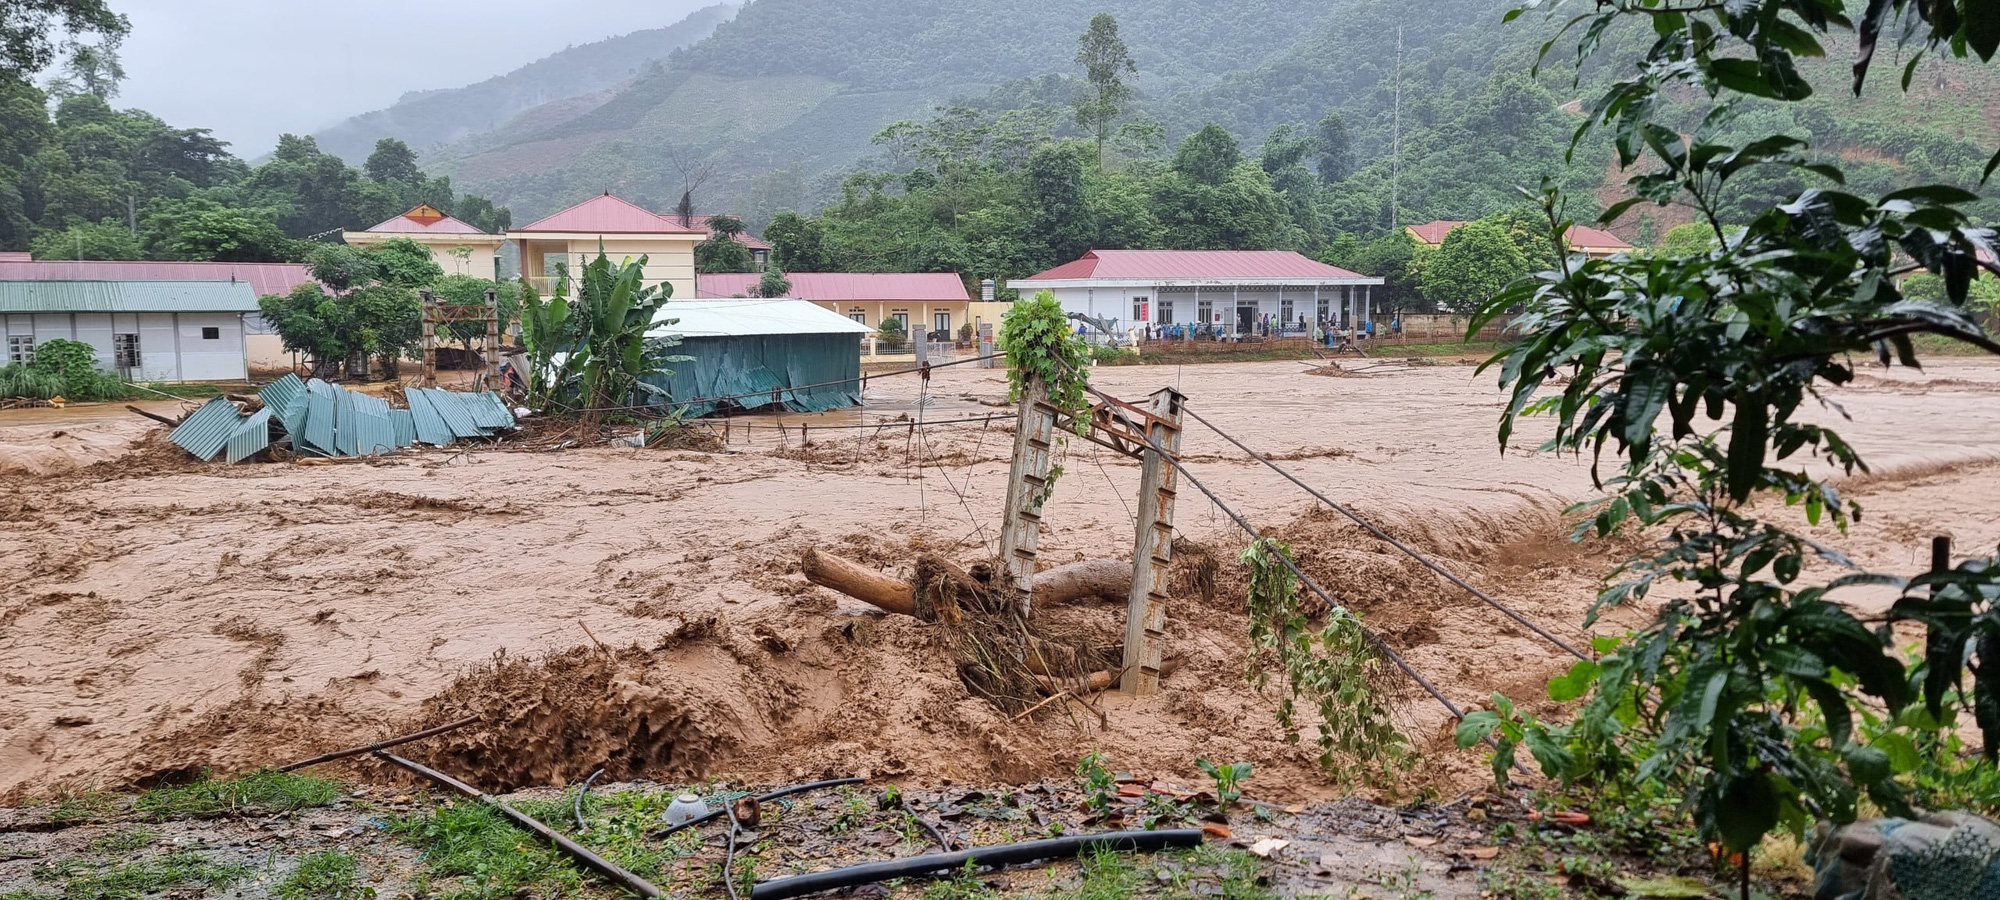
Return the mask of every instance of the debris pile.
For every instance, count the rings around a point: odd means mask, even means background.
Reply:
[[[186,417],[171,434],[170,440],[204,462],[221,457],[233,465],[257,456],[270,448],[288,446],[294,456],[329,458],[377,456],[420,443],[442,447],[463,439],[490,438],[516,427],[513,412],[496,392],[460,393],[436,389],[405,388],[407,408],[394,408],[383,398],[347,390],[319,379],[305,381],[289,374],[259,391],[260,408],[247,412],[228,396],[215,397]]]

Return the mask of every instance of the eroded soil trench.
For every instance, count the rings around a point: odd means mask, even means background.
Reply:
[[[970,564],[994,554],[1010,436],[995,423],[912,430],[895,417],[983,417],[1006,390],[999,373],[957,367],[923,388],[911,378],[874,381],[867,412],[813,421],[883,427],[823,431],[800,448],[797,415],[738,421],[723,452],[591,451],[436,453],[361,465],[224,467],[188,463],[140,419],[0,418],[0,447],[31,446],[60,430],[91,451],[70,468],[36,454],[36,473],[0,472],[0,801],[18,802],[62,787],[118,787],[255,767],[479,713],[482,724],[424,745],[424,758],[493,790],[571,783],[602,766],[608,778],[790,780],[851,773],[924,782],[1023,782],[1066,774],[1088,749],[1135,770],[1190,773],[1196,756],[1254,761],[1260,793],[1292,800],[1338,793],[1309,743],[1289,744],[1272,716],[1277,693],[1258,694],[1245,680],[1244,536],[1206,502],[1184,492],[1168,649],[1181,663],[1157,697],[1096,696],[1019,717],[969,693],[936,626],[879,611],[805,582],[798,558],[812,548],[901,574],[926,552]],[[1467,367],[1388,368],[1373,376],[1320,379],[1292,362],[1098,370],[1099,387],[1129,397],[1174,384],[1209,418],[1556,633],[1573,640],[1601,575],[1629,543],[1570,544],[1563,508],[1591,492],[1587,463],[1497,451],[1491,434],[1499,397]],[[1495,691],[1531,701],[1567,662],[1559,651],[1257,467],[1211,434],[1191,431],[1184,452],[1201,477],[1255,523],[1291,543],[1310,573],[1460,704],[1474,707]],[[1952,533],[1969,550],[1999,542],[2000,367],[1947,363],[1925,376],[1877,375],[1840,398],[1857,421],[1846,432],[1876,466],[1856,488],[1870,513],[1845,542],[1866,565],[1910,570],[1934,533]],[[1129,555],[1137,464],[1074,441],[1048,512],[1041,557],[1049,564]],[[1477,784],[1485,764],[1450,748],[1446,712],[1408,681],[1387,680],[1399,725],[1427,754],[1413,782],[1448,788]],[[1060,613],[1072,631],[1114,641],[1124,626],[1122,604],[1085,604]],[[1643,610],[1617,610],[1596,628],[1612,634],[1643,622]],[[1921,424],[1925,443],[1892,440]]]

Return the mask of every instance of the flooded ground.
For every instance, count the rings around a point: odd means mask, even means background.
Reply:
[[[462,774],[505,788],[568,783],[609,762],[617,777],[787,779],[826,774],[1019,783],[1066,773],[1083,750],[1102,750],[1128,768],[1190,777],[1196,756],[1254,761],[1274,799],[1323,799],[1344,791],[1274,724],[1275,698],[1244,682],[1245,620],[1237,555],[1247,538],[1198,493],[1183,489],[1176,527],[1223,564],[1217,597],[1175,596],[1167,649],[1183,663],[1156,698],[1108,696],[1015,719],[968,695],[930,625],[880,612],[804,582],[797,560],[810,547],[902,574],[925,551],[971,563],[993,555],[1012,437],[1005,421],[913,429],[906,420],[971,420],[1006,414],[1004,372],[966,366],[870,381],[865,411],[735,417],[719,454],[612,449],[536,453],[516,444],[332,466],[195,464],[149,422],[115,407],[0,413],[0,793],[16,800],[67,787],[125,786],[202,770],[243,771],[360,738],[480,712],[495,724],[439,746]],[[1562,510],[1592,492],[1588,463],[1498,450],[1493,434],[1501,397],[1468,366],[1367,362],[1326,378],[1295,362],[1097,369],[1094,383],[1129,400],[1175,386],[1196,411],[1569,639],[1618,547],[1569,545]],[[1217,438],[1194,428],[1183,450],[1197,476],[1257,525],[1291,540],[1312,572],[1460,704],[1477,705],[1495,690],[1528,699],[1567,664],[1561,653],[1354,528]],[[1908,571],[1924,563],[1932,534],[1951,533],[1969,553],[2000,541],[2000,366],[1947,361],[1924,373],[1871,374],[1837,397],[1855,420],[1845,431],[1875,467],[1851,485],[1868,512],[1843,543],[1866,565]],[[1138,465],[1081,440],[1068,442],[1041,544],[1044,562],[1130,557]],[[1484,761],[1451,749],[1444,711],[1410,684],[1393,687],[1398,723],[1430,754],[1412,782],[1454,791],[1480,783]],[[1643,610],[1621,610],[1598,628],[1611,633],[1644,621]]]

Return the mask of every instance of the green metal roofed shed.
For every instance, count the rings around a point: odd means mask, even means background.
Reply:
[[[247,378],[244,316],[258,312],[257,294],[246,281],[133,281],[0,280],[0,335],[5,337],[5,355],[0,364],[30,362],[37,346],[58,339],[84,342],[94,349],[98,366],[133,381],[235,381]]]
[[[755,410],[778,404],[788,411],[815,412],[861,405],[860,341],[871,329],[808,301],[789,299],[669,301],[648,337],[680,336],[682,345],[670,352],[693,360],[666,364],[672,374],[649,379],[650,384],[665,391],[672,406],[685,406],[688,416],[705,416],[724,408]]]

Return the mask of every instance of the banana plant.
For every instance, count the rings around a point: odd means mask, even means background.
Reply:
[[[646,332],[656,325],[655,318],[671,297],[671,285],[644,286],[645,256],[614,265],[601,250],[575,280],[565,270],[552,297],[544,302],[530,287],[524,294],[523,335],[529,351],[532,392],[545,409],[579,412],[586,422],[601,421],[604,413],[631,405],[643,377],[654,373],[665,359],[647,352]],[[572,300],[567,295],[573,287],[577,296]]]

